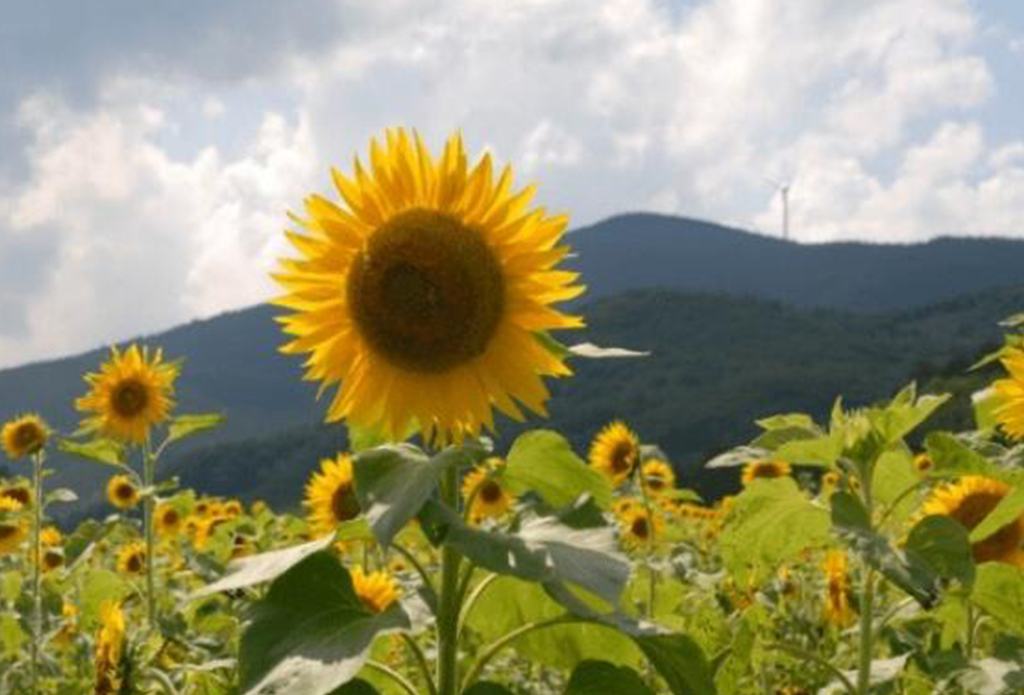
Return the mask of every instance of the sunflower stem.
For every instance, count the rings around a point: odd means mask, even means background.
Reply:
[[[975,636],[977,621],[977,616],[972,603],[968,600],[966,607],[966,619],[967,625],[965,645],[965,655],[968,662],[973,662]]]
[[[857,692],[861,695],[868,695],[871,685],[870,681],[873,644],[874,577],[872,566],[874,558],[868,557],[865,565],[860,604],[860,621],[859,660],[857,676]],[[871,530],[874,530],[872,483],[873,465],[869,464],[860,470],[860,480],[864,505]]]
[[[459,568],[462,556],[451,545],[445,544],[442,551],[441,586],[437,619],[438,643],[437,669],[438,675],[438,695],[458,695],[458,622],[461,609],[459,602]],[[454,511],[458,512],[459,494],[458,487],[459,473],[457,468],[453,467],[446,471],[442,480],[442,500]]]
[[[42,604],[41,581],[42,568],[41,527],[43,519],[43,507],[44,503],[43,486],[43,476],[44,452],[41,450],[33,456],[33,492],[34,496],[32,534],[33,576],[33,604],[31,654],[31,693],[38,693],[38,667],[40,642],[42,638]]]
[[[154,528],[154,514],[155,498],[153,488],[154,483],[156,458],[147,443],[143,451],[143,487],[147,492],[143,505],[143,520],[146,550],[146,563],[147,620],[151,629],[156,627]]]

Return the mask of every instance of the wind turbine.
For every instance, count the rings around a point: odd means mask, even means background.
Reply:
[[[782,201],[782,237],[785,241],[789,239],[789,194],[791,183],[783,183],[764,176],[761,176],[764,180],[778,190]]]

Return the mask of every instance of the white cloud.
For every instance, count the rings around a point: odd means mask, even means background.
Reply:
[[[994,142],[979,114],[1000,97],[979,40],[980,10],[967,0],[867,0],[855,3],[822,3],[817,0],[705,0],[687,5],[671,0],[535,0],[513,3],[342,0],[317,20],[267,4],[223,6],[201,23],[191,15],[166,27],[197,35],[197,51],[179,57],[174,36],[156,33],[144,13],[122,19],[143,24],[136,42],[103,41],[99,31],[135,36],[131,26],[90,27],[86,49],[58,61],[40,59],[29,73],[0,87],[0,102],[11,95],[25,172],[0,177],[0,308],[20,316],[0,338],[0,365],[71,351],[263,299],[272,291],[265,274],[284,247],[285,209],[295,209],[310,190],[328,192],[328,165],[347,166],[369,137],[389,125],[416,126],[435,149],[452,130],[461,128],[470,146],[515,164],[520,180],[540,180],[540,202],[584,224],[617,212],[647,208],[777,231],[780,201],[761,175],[792,178],[792,230],[803,241],[857,238],[895,242],[953,233],[1021,234],[1024,230],[1024,137]],[[56,65],[70,62],[83,77],[71,90]],[[253,45],[274,49],[247,65]]]

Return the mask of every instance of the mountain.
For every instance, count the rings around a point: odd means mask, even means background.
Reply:
[[[823,413],[840,392],[853,404],[885,397],[911,377],[975,352],[1000,338],[996,321],[1024,307],[1024,285],[1011,286],[1007,267],[1024,262],[1024,243],[946,240],[912,247],[870,247],[854,244],[805,247],[693,221],[631,214],[571,233],[576,265],[591,289],[577,308],[586,315],[589,329],[563,339],[651,350],[651,358],[577,363],[575,378],[553,383],[552,419],[529,423],[563,430],[582,454],[594,431],[614,417],[627,418],[647,441],[660,443],[693,486],[714,495],[724,481],[692,475],[706,457],[751,436],[753,418],[790,409]],[[185,358],[177,412],[222,411],[229,418],[223,427],[184,443],[164,464],[166,473],[179,473],[184,483],[212,492],[267,497],[280,504],[294,504],[316,459],[344,447],[342,428],[319,426],[326,402],[316,402],[316,385],[301,381],[301,359],[284,357],[276,349],[284,342],[271,307],[259,306],[184,325],[146,339],[171,358]],[[73,400],[86,391],[81,375],[98,367],[108,351],[96,350],[78,356],[0,371],[0,421],[24,411],[39,411],[65,433],[78,425]],[[72,486],[84,497],[80,510],[98,499],[109,468],[56,454],[54,483]],[[524,428],[516,423],[501,423],[500,447]],[[868,313],[869,301],[887,287],[900,296],[878,298],[880,310]],[[14,474],[28,472],[25,466],[0,460]],[[869,274],[870,257],[881,270]]]
[[[920,244],[878,244],[850,243],[798,244],[698,220],[649,214],[620,215],[572,232],[568,237],[577,256],[569,262],[580,271],[589,288],[587,301],[633,289],[657,287],[700,292],[719,292],[777,300],[797,306],[838,308],[871,312],[923,306],[988,289],[1019,284],[1024,263],[1024,241],[980,238],[943,238]]]

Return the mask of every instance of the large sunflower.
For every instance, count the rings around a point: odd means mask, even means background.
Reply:
[[[17,551],[26,536],[26,525],[24,521],[18,518],[23,505],[13,499],[0,496],[0,556]]]
[[[159,349],[150,358],[149,348],[133,345],[123,352],[112,346],[110,360],[102,365],[98,373],[90,373],[84,377],[92,389],[89,393],[75,402],[78,411],[95,414],[83,421],[83,428],[125,442],[141,444],[148,440],[151,427],[163,422],[168,418],[173,405],[174,382],[181,367],[176,363],[163,362],[162,353]]]
[[[756,479],[768,479],[784,477],[790,475],[791,467],[787,462],[767,459],[765,460],[753,461],[744,466],[741,477],[743,484],[748,484],[752,482]]]
[[[314,534],[319,537],[334,533],[338,525],[355,518],[359,515],[360,509],[353,486],[352,458],[347,454],[340,454],[334,459],[322,459],[321,464],[321,471],[315,473],[306,485],[304,504],[308,511],[308,520]]]
[[[50,431],[47,425],[37,414],[26,414],[6,423],[0,432],[0,438],[4,450],[10,458],[15,459],[35,454],[45,446]]]
[[[964,476],[954,483],[947,483],[934,492],[922,507],[922,515],[942,515],[949,516],[970,531],[979,525],[1010,491],[1010,487],[1003,482],[979,476]],[[1024,515],[1020,515],[987,538],[971,545],[975,562],[997,561],[1024,567],[1024,551],[1021,547],[1024,542]]]
[[[306,198],[306,218],[292,217],[304,231],[287,233],[301,258],[284,261],[276,279],[288,292],[275,302],[295,312],[282,318],[285,331],[296,338],[282,349],[289,353],[309,353],[306,379],[339,385],[326,419],[343,419],[398,440],[414,427],[436,442],[458,441],[493,427],[492,406],[516,420],[524,419],[520,404],[543,416],[549,393],[541,377],[571,375],[561,356],[546,347],[539,336],[551,330],[582,327],[582,319],[559,312],[552,305],[578,296],[584,288],[574,284],[578,274],[555,269],[570,250],[560,243],[568,221],[564,216],[548,217],[542,208],[529,209],[533,186],[513,193],[511,169],[506,167],[496,179],[489,154],[470,169],[460,135],[450,137],[439,160],[431,156],[417,134],[388,129],[384,146],[371,140],[369,172],[356,159],[353,179],[332,171],[343,206],[316,195]]]
[[[373,613],[381,613],[398,598],[398,585],[394,578],[382,571],[376,571],[365,574],[361,566],[356,566],[351,571],[351,577],[354,591],[366,608]]]
[[[592,442],[589,454],[589,463],[602,473],[616,486],[626,481],[638,465],[640,458],[640,443],[636,434],[623,422],[615,421],[603,428]]]
[[[1006,349],[1000,360],[1009,374],[1007,378],[995,381],[993,387],[999,399],[999,403],[994,412],[995,417],[1002,430],[1010,437],[1014,439],[1024,439],[1024,349],[1014,347]]]

